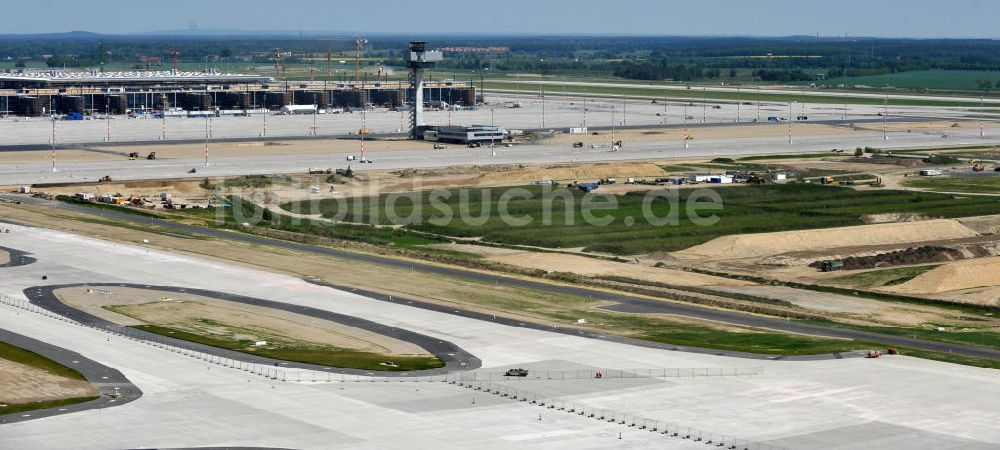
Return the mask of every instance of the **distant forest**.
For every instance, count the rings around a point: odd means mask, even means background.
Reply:
[[[437,35],[427,38],[433,47],[509,47],[511,51],[503,53],[449,53],[441,69],[468,71],[487,69],[496,72],[522,72],[610,76],[641,80],[693,81],[741,77],[767,82],[805,82],[822,79],[869,76],[924,70],[997,71],[1000,80],[1000,41],[961,39],[903,39],[794,37],[774,38],[705,37],[489,36],[456,36]],[[0,35],[0,61],[44,61],[48,67],[98,67],[103,64],[120,63],[139,65],[143,56],[160,56],[166,63],[173,57],[168,53],[175,47],[185,62],[252,61],[258,64],[273,64],[275,49],[292,53],[286,62],[294,65],[308,56],[317,57],[331,50],[342,58],[353,51],[353,37],[237,36],[109,36],[78,32],[52,35]],[[400,66],[407,40],[422,37],[367,36],[365,57],[380,59],[380,64]],[[984,81],[980,87],[986,91],[995,85]]]

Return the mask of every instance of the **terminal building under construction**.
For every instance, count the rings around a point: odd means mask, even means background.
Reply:
[[[168,71],[150,72],[103,72],[24,71],[11,73],[0,73],[0,115],[35,116],[76,113],[119,114],[134,112],[181,111],[196,112],[233,112],[267,109],[278,110],[290,105],[316,105],[317,109],[375,107],[395,109],[411,103],[414,96],[407,82],[380,82],[345,83],[317,81],[279,81],[260,75]],[[472,106],[476,104],[475,87],[466,82],[456,81],[424,82],[423,100],[432,106],[447,105]]]

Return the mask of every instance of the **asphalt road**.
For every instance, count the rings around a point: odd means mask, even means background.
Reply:
[[[155,225],[164,229],[265,246],[281,248],[348,260],[406,269],[432,274],[459,278],[489,284],[499,284],[617,303],[609,308],[621,311],[666,314],[703,319],[744,326],[825,337],[871,341],[887,345],[898,346],[1000,360],[1000,350],[975,346],[938,342],[865,331],[816,325],[777,318],[752,315],[685,304],[651,300],[582,287],[562,285],[465,270],[460,268],[440,266],[413,261],[401,260],[377,255],[357,253],[337,249],[277,240],[230,231],[176,223],[169,221],[74,205],[58,204],[57,207],[141,225]],[[456,308],[442,308],[436,305],[413,303],[414,306],[471,317],[472,312]],[[543,329],[579,335],[576,330],[556,330],[547,327]],[[716,350],[684,349],[712,353],[723,353]],[[654,346],[647,342],[630,340],[639,345]],[[368,294],[372,298],[386,300],[384,296]],[[32,198],[33,202],[53,204],[54,203]],[[335,286],[339,289],[351,291],[351,287]],[[608,337],[603,338],[619,341],[626,338]],[[530,326],[518,321],[517,326]],[[671,344],[663,348],[675,348]]]
[[[9,261],[4,264],[0,264],[0,268],[22,266],[31,264],[36,262],[37,260],[27,255],[27,253],[22,251],[1,246],[0,245],[0,250],[5,251],[9,254]]]
[[[4,415],[0,415],[0,424],[19,422],[87,410],[114,407],[134,401],[142,396],[142,391],[130,381],[119,371],[84,357],[78,353],[2,329],[0,329],[0,341],[41,355],[63,365],[78,370],[100,393],[100,398],[89,401],[66,406]],[[117,398],[113,397],[116,391],[120,394]]]
[[[450,342],[403,329],[388,326],[360,318],[304,306],[200,289],[145,285],[88,283],[39,286],[26,289],[24,293],[33,304],[87,326],[112,330],[132,338],[161,343],[247,363],[288,368],[306,369],[341,374],[407,377],[446,374],[451,372],[478,369],[482,364],[478,358]],[[267,358],[241,352],[233,351],[121,326],[63,303],[54,295],[54,291],[63,288],[80,286],[93,287],[127,287],[197,295],[251,305],[287,311],[362,329],[418,345],[445,362],[445,368],[403,372],[380,372],[368,370],[339,368]]]

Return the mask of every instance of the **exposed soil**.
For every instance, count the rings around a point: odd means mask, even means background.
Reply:
[[[521,252],[512,254],[489,256],[490,260],[519,267],[544,270],[551,272],[563,272],[586,276],[607,275],[653,281],[666,284],[682,286],[708,286],[713,285],[736,286],[745,286],[753,283],[713,276],[664,268],[659,268],[638,264],[633,264],[601,260],[584,256],[548,253]]]
[[[757,258],[799,251],[811,251],[863,245],[906,244],[972,237],[979,235],[956,220],[938,219],[916,222],[877,224],[835,228],[726,236],[674,253],[680,257],[719,260],[751,258]]]
[[[10,253],[4,250],[0,250],[0,265],[4,265],[10,263]]]
[[[231,337],[235,340],[266,341],[276,339],[308,345],[320,345],[397,356],[431,355],[419,346],[365,330],[289,312],[195,295],[145,289],[117,287],[83,288],[85,287],[60,288],[54,292],[62,302],[122,325],[138,325],[147,324],[160,325],[200,334]],[[103,308],[113,305],[116,313]]]
[[[83,397],[97,396],[99,392],[87,381],[58,376],[41,369],[0,358],[0,404],[15,404]],[[0,415],[4,410],[0,408]]]
[[[843,270],[868,269],[901,265],[910,265],[941,262],[957,261],[966,258],[960,249],[937,246],[920,246],[869,256],[853,256],[843,259]],[[815,261],[809,264],[810,267],[818,268],[822,267],[822,261]]]

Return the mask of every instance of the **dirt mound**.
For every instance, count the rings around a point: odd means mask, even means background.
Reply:
[[[950,263],[922,274],[904,283],[894,286],[890,290],[897,292],[911,294],[932,294],[974,288],[1000,285],[1000,257],[991,257]],[[992,298],[992,304],[1000,303],[1000,299]]]
[[[521,183],[541,180],[578,181],[595,181],[601,178],[614,177],[652,177],[665,176],[666,172],[656,164],[648,163],[604,163],[606,164],[572,165],[560,165],[521,167],[517,169],[498,172],[484,173],[480,178],[481,182],[490,184],[499,183]]]
[[[905,265],[955,261],[964,259],[965,255],[961,249],[937,246],[922,246],[868,256],[854,256],[843,259],[844,270],[868,269],[900,265]],[[815,268],[821,267],[823,261],[814,261],[808,265]]]
[[[938,219],[917,222],[878,224],[835,228],[724,236],[676,253],[679,256],[702,258],[731,259],[762,257],[800,251],[811,251],[856,246],[902,244],[974,237],[979,235],[957,221],[948,219]]]

